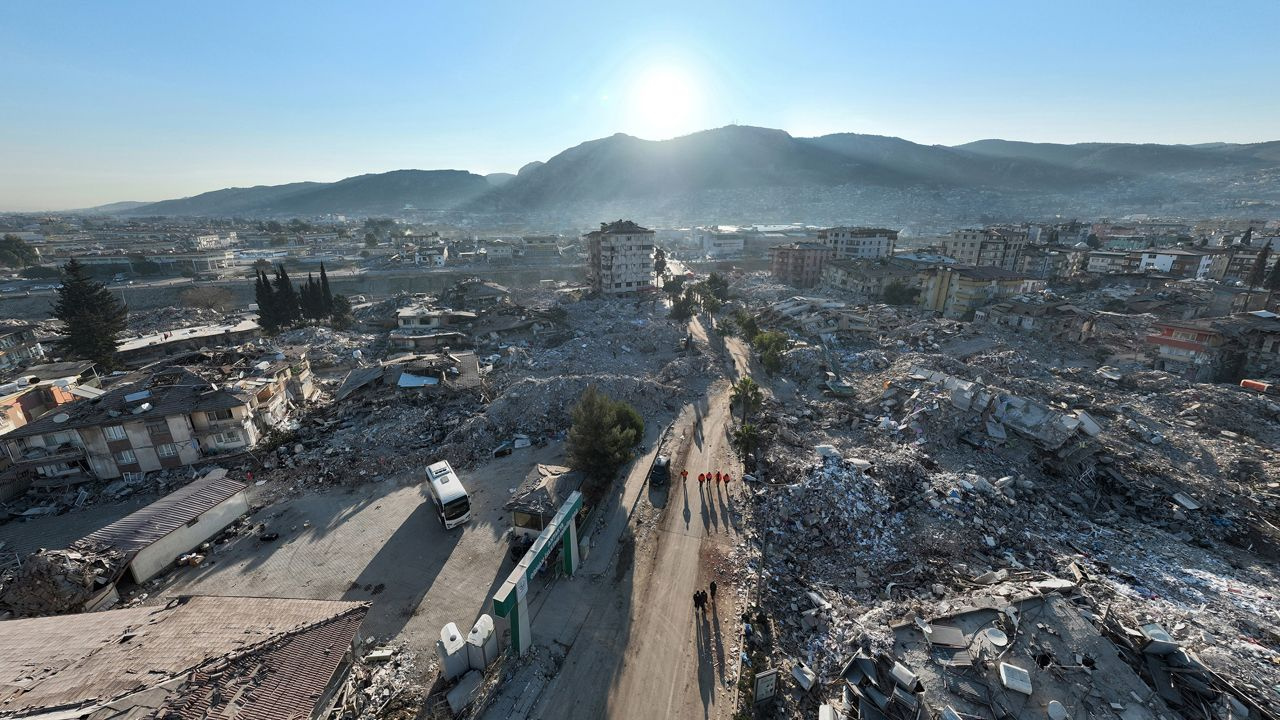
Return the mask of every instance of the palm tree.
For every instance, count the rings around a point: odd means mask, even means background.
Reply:
[[[760,387],[750,376],[742,378],[732,386],[731,403],[739,403],[742,409],[742,423],[746,423],[749,413],[759,409],[763,402],[763,393]]]
[[[741,427],[734,431],[733,438],[733,443],[739,453],[740,458],[745,461],[747,457],[753,454],[758,446],[760,438],[758,429],[753,425],[745,422]]]

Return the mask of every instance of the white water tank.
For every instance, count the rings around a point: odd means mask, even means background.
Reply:
[[[482,614],[473,627],[467,637],[467,648],[470,668],[482,671],[490,664],[497,659],[498,647],[497,637],[494,631],[494,622],[489,614]]]
[[[469,664],[466,639],[460,633],[455,623],[450,622],[443,627],[440,634],[440,639],[437,643],[437,652],[440,659],[442,673],[446,679],[453,679],[462,675],[470,669]]]

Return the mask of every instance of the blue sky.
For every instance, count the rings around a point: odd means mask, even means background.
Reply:
[[[782,128],[798,136],[847,131],[894,135],[925,143],[955,144],[990,137],[1036,141],[1243,142],[1280,139],[1280,52],[1272,34],[1280,23],[1280,1],[1148,2],[850,2],[442,2],[72,2],[9,0],[0,5],[0,209],[46,209],[184,196],[222,187],[325,179],[400,168],[512,171],[589,139],[625,132],[656,139],[732,123]]]

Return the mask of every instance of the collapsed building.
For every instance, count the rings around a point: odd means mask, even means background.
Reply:
[[[0,436],[14,469],[38,486],[70,485],[90,479],[112,479],[197,463],[208,457],[235,453],[253,447],[267,431],[288,421],[294,410],[316,393],[307,360],[274,353],[267,357],[220,353],[207,353],[186,359],[191,365],[139,372],[119,377],[103,392],[59,406],[35,420]]]
[[[121,720],[146,717],[302,720],[322,715],[342,688],[361,640],[360,627],[370,606],[366,603],[287,599],[200,596],[174,598],[166,604],[77,615],[0,622],[6,642],[0,644],[0,718],[39,717],[67,720]]]

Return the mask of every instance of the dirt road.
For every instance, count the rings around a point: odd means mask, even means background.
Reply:
[[[703,563],[739,541],[734,506],[740,483],[731,484],[729,491],[713,482],[700,487],[696,479],[699,472],[727,471],[737,478],[742,474],[725,437],[729,418],[728,389],[722,385],[703,412],[697,412],[685,461],[675,466],[688,468],[691,478],[683,485],[673,484],[657,538],[655,561],[649,581],[636,589],[631,637],[622,669],[608,700],[608,717],[622,719],[663,717],[708,718],[728,717],[732,712],[734,674],[731,665],[732,645],[736,644],[738,610],[725,592],[704,612],[695,611],[692,599],[695,590],[706,589],[712,577]]]

